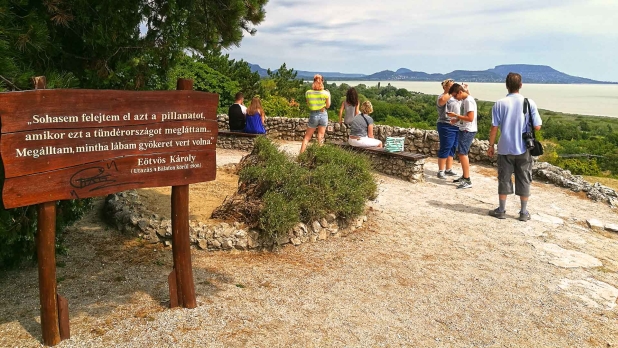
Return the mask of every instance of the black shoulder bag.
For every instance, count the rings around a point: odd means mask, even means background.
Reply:
[[[526,115],[526,110],[529,117],[529,125],[532,132],[527,132],[523,134],[524,139],[528,148],[530,152],[531,156],[539,156],[543,155],[544,151],[542,144],[536,139],[535,133],[535,129],[532,122],[532,116],[531,112],[530,103],[526,97],[524,100],[524,119]]]

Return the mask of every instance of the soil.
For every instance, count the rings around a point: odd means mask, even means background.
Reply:
[[[586,219],[592,218],[618,225],[618,214],[606,205],[568,194],[564,189],[536,182],[529,205],[533,220],[524,223],[516,220],[519,203],[511,196],[507,204],[507,220],[497,220],[486,215],[497,204],[497,183],[491,167],[471,166],[473,189],[457,190],[452,183],[435,178],[437,166],[434,160],[426,161],[427,183],[413,184],[379,174],[379,197],[369,204],[369,221],[363,229],[344,238],[281,248],[278,252],[220,252],[192,251],[198,308],[167,310],[167,276],[172,268],[171,250],[123,235],[103,223],[99,214],[102,204],[66,232],[67,255],[58,256],[58,292],[69,300],[72,337],[57,347],[247,347],[379,347],[613,347],[618,346],[618,239],[614,233],[594,231],[586,227]],[[41,343],[37,272],[34,266],[0,274],[0,347],[38,347]],[[218,149],[218,164],[237,163],[244,153]],[[229,183],[201,188],[223,199],[223,191],[235,178],[228,177]],[[199,209],[198,187],[192,187],[192,209]],[[159,198],[153,205],[170,204],[164,193],[147,193]],[[291,154],[298,151],[299,143],[282,143]]]

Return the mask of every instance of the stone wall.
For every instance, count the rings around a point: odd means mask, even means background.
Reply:
[[[140,201],[139,196],[135,190],[132,190],[108,195],[105,201],[105,216],[109,223],[113,224],[119,231],[137,236],[153,243],[162,243],[168,246],[172,246],[172,225],[170,220],[152,212]],[[192,245],[204,250],[244,250],[268,248],[274,244],[265,242],[259,237],[259,231],[238,222],[231,224],[223,222],[214,223],[206,223],[199,221],[191,220],[189,224],[190,228],[190,241]],[[309,225],[299,223],[284,236],[275,242],[279,245],[290,244],[296,245],[344,236],[363,226],[367,219],[366,215],[349,221],[338,219],[335,215],[331,214],[319,221],[314,221]]]
[[[374,136],[384,142],[387,137],[405,137],[405,151],[423,154],[429,156],[436,157],[439,146],[439,137],[436,130],[428,130],[412,129],[380,125],[374,125]],[[307,127],[308,118],[266,117],[266,124],[267,136],[272,139],[276,139],[296,141],[302,141]],[[495,164],[496,158],[491,158],[486,155],[489,145],[488,141],[482,141],[474,138],[470,151],[469,157],[471,162],[477,162]],[[347,141],[349,133],[348,128],[344,124],[340,125],[336,122],[329,122],[326,132],[326,141]],[[218,124],[220,130],[229,130],[228,116],[223,114],[218,116]],[[228,148],[224,146],[235,146],[227,141],[227,136],[221,139],[223,143],[218,147]],[[245,146],[239,142],[237,146]],[[236,148],[240,149],[240,147],[231,147]]]
[[[537,179],[553,184],[557,186],[567,188],[575,192],[585,192],[588,198],[595,201],[607,203],[611,208],[618,208],[618,195],[616,191],[608,187],[602,185],[598,183],[592,184],[586,181],[580,176],[576,175],[572,175],[570,171],[552,165],[546,162],[536,162],[533,166],[533,176]]]

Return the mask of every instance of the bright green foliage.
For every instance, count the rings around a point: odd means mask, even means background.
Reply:
[[[300,110],[299,106],[292,106],[288,100],[284,97],[272,95],[262,99],[262,105],[267,116],[278,116],[297,117],[301,117]]]
[[[257,138],[252,155],[258,156],[258,163],[244,168],[240,174],[240,182],[256,185],[256,193],[263,201],[264,207],[259,218],[259,226],[264,233],[264,237],[273,240],[282,235],[300,221],[308,223],[332,213],[339,217],[352,217],[362,213],[366,200],[375,198],[377,186],[370,170],[370,163],[364,156],[327,145],[320,147],[316,145],[311,146],[299,158],[299,163],[295,162],[282,152],[267,138]]]
[[[240,87],[237,81],[232,80],[227,76],[219,72],[202,62],[187,56],[183,56],[168,74],[166,88],[171,90],[176,89],[177,78],[182,78],[193,79],[194,83],[194,90],[211,92],[219,94],[219,112],[227,112],[227,108],[234,103],[234,96],[236,91],[240,91]]]
[[[274,81],[275,87],[273,90],[269,91],[270,95],[280,96],[290,100],[298,97],[299,92],[305,93],[302,89],[303,81],[297,78],[297,72],[292,69],[287,69],[285,62],[280,68],[273,72],[269,69],[267,70],[268,78]]]

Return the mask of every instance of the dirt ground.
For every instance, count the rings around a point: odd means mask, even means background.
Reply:
[[[217,179],[213,181],[190,185],[190,200],[189,209],[190,215],[189,219],[201,221],[208,220],[215,209],[220,206],[226,197],[233,194],[236,190],[238,186],[238,176],[228,169],[219,169],[217,172]],[[157,187],[137,190],[141,200],[154,212],[166,218],[171,218],[171,187]]]
[[[535,182],[529,206],[533,219],[525,224],[516,220],[519,203],[510,196],[507,206],[508,220],[496,220],[486,215],[488,210],[495,207],[497,183],[494,168],[472,166],[473,189],[458,191],[452,183],[435,178],[437,164],[431,159],[426,164],[427,183],[413,184],[379,174],[379,196],[369,204],[369,222],[364,229],[343,238],[284,248],[277,252],[218,252],[192,251],[198,308],[169,310],[163,307],[168,298],[166,279],[172,267],[171,249],[150,245],[123,235],[102,223],[99,214],[101,204],[67,232],[68,255],[58,256],[58,292],[69,300],[72,339],[61,342],[60,347],[481,347],[618,347],[618,235],[587,229],[585,220],[591,218],[618,225],[618,214],[605,205],[591,201],[553,186]],[[36,268],[26,268],[0,274],[0,347],[38,347],[41,343],[37,272]],[[223,182],[191,188],[191,209],[205,208],[194,216],[208,216],[207,204],[200,203],[198,191],[224,199],[225,191],[237,179],[220,175]],[[238,162],[243,152],[218,150],[218,165]],[[154,205],[170,205],[164,192],[141,192]],[[283,143],[284,148],[291,153],[298,151],[299,143]]]

